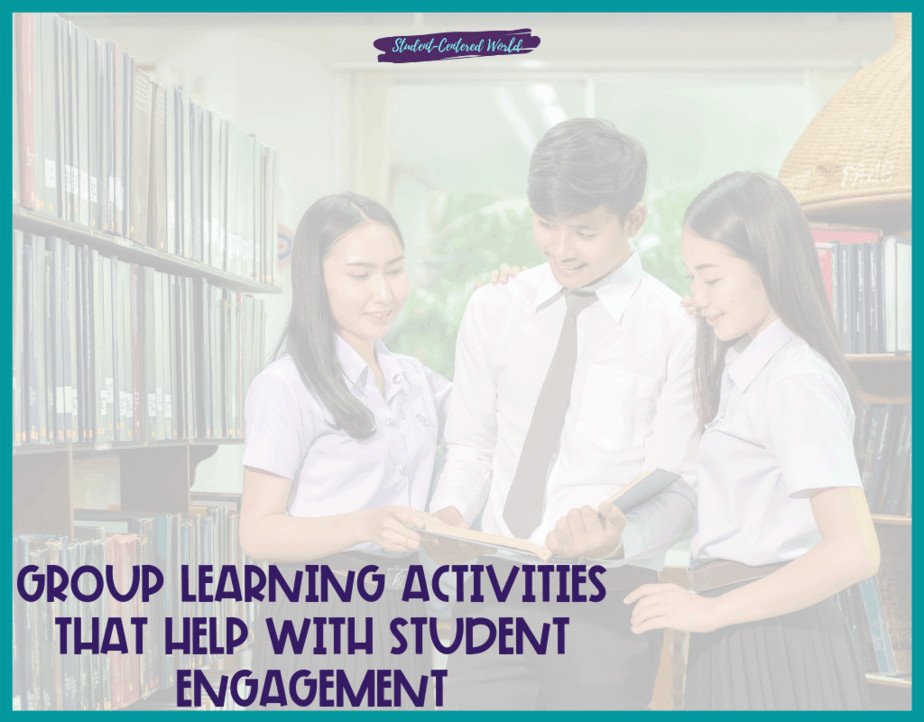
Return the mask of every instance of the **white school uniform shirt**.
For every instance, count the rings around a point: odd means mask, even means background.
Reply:
[[[295,480],[296,486],[287,512],[292,516],[317,517],[391,505],[425,509],[431,487],[435,455],[444,425],[450,389],[449,382],[414,358],[391,353],[380,341],[375,348],[385,381],[384,393],[380,392],[370,369],[355,350],[337,336],[337,355],[350,391],[374,413],[376,429],[370,438],[359,441],[334,425],[333,417],[305,385],[291,356],[286,355],[269,364],[251,383],[245,402],[245,435],[243,465]]]
[[[621,267],[594,286],[598,299],[577,317],[577,357],[570,404],[566,414],[559,449],[548,473],[542,521],[528,538],[541,545],[558,520],[574,507],[597,505],[644,471],[659,467],[691,476],[698,429],[692,394],[693,321],[682,311],[677,294],[643,271],[637,254],[633,254]],[[481,513],[483,531],[512,536],[502,513],[536,403],[561,332],[567,304],[548,264],[522,272],[507,284],[481,287],[470,300],[458,334],[452,407],[447,425],[447,459],[430,504],[431,511],[454,505],[470,523]],[[682,482],[629,514],[623,537],[624,555],[644,567],[659,568],[664,561],[661,552],[642,559],[645,552],[666,547],[693,525],[692,488]]]
[[[726,559],[752,565],[786,562],[801,556],[821,540],[808,497],[813,490],[835,487],[863,487],[852,444],[855,416],[844,382],[825,359],[779,320],[774,321],[751,341],[727,350],[718,413],[707,426],[700,443],[697,470],[697,530],[692,541],[693,560]]]

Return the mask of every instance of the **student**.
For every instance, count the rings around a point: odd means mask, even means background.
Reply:
[[[292,256],[292,306],[280,354],[252,381],[245,403],[244,485],[241,505],[240,540],[244,551],[254,559],[296,563],[314,560],[341,572],[376,563],[391,584],[400,587],[401,576],[420,544],[416,530],[424,518],[450,387],[449,382],[413,358],[391,353],[382,342],[409,296],[402,237],[391,213],[374,201],[349,192],[321,198],[306,211],[297,229]],[[382,600],[372,603],[356,599],[349,607],[333,601],[327,604],[265,606],[261,613],[279,620],[321,616],[390,617],[426,613],[421,604],[402,604],[397,593],[387,592]],[[378,623],[374,655],[274,658],[265,641],[256,647],[257,668],[346,668],[348,672],[397,665],[388,653],[387,624]],[[407,672],[427,674],[431,666],[427,655],[406,655],[399,660]]]
[[[692,631],[686,685],[687,709],[775,709],[862,708],[866,702],[863,663],[833,595],[848,586],[877,572],[880,552],[854,455],[853,385],[830,312],[808,224],[794,198],[780,183],[762,174],[740,172],[718,179],[695,199],[685,215],[681,246],[692,284],[692,305],[700,316],[695,377],[699,418],[705,426],[697,461],[697,529],[692,542],[694,594],[675,585],[645,585],[625,598],[633,605],[632,628],[638,635],[665,628]]]
[[[549,263],[523,272],[505,286],[489,286],[476,291],[467,308],[458,334],[452,408],[447,425],[447,460],[430,504],[436,516],[451,524],[469,525],[480,515],[483,531],[529,539],[568,554],[570,527],[596,524],[594,542],[586,556],[634,558],[635,563],[606,572],[607,600],[597,604],[567,605],[470,603],[456,607],[457,616],[522,617],[538,623],[556,615],[570,617],[566,655],[452,655],[449,659],[446,700],[449,707],[499,709],[641,708],[649,703],[660,649],[660,635],[633,636],[622,597],[642,581],[655,581],[662,558],[656,551],[681,535],[692,522],[692,492],[682,482],[629,515],[600,520],[591,509],[647,468],[685,469],[698,433],[692,393],[693,324],[678,305],[679,297],[645,272],[630,243],[647,216],[642,200],[648,163],[642,146],[601,119],[573,119],[556,125],[542,137],[531,157],[528,184],[534,239]]]

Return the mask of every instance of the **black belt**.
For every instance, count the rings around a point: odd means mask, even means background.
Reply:
[[[787,563],[779,563],[756,566],[750,566],[742,563],[729,560],[714,560],[693,568],[689,570],[690,588],[696,593],[707,592],[757,580],[775,572],[782,568]]]

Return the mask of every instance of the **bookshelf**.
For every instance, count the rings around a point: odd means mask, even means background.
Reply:
[[[896,674],[884,674],[869,670],[866,675],[871,709],[879,710],[906,710],[911,708],[912,679],[910,670],[911,580],[911,478],[909,470],[903,482],[908,485],[901,513],[885,512],[883,499],[891,506],[893,492],[880,477],[888,474],[902,452],[901,438],[889,442],[886,429],[880,426],[885,439],[876,452],[868,445],[863,463],[873,467],[863,477],[880,544],[882,563],[876,582],[881,601],[878,617],[884,626],[891,652],[886,658],[896,670]],[[910,434],[912,351],[901,351],[889,353],[848,353],[847,359],[860,387],[862,399],[867,404],[865,424],[867,433],[871,433],[869,416],[884,408],[889,415],[895,407],[906,407]],[[806,214],[813,223],[837,224],[845,228],[878,229],[882,238],[901,234],[906,236],[910,249],[910,199],[881,201],[872,196],[853,199],[850,203],[835,207],[807,204]],[[868,622],[873,648],[882,650],[882,640],[877,641],[876,624],[870,618]],[[871,654],[868,663],[874,670],[881,662],[880,656]],[[910,313],[910,297],[908,297],[899,312]],[[864,616],[861,607],[852,616]],[[907,463],[910,469],[910,448]]]
[[[863,481],[882,551],[878,577],[857,593],[864,603],[848,603],[848,620],[868,639],[867,680],[872,709],[911,709],[911,496],[911,354],[912,248],[911,219],[911,14],[894,14],[895,40],[891,47],[848,80],[819,112],[793,146],[781,168],[780,177],[798,199],[810,221],[837,226],[825,239],[834,243],[818,252],[826,283],[840,272],[848,282],[830,292],[848,358],[867,406],[864,415],[858,413]]]
[[[237,540],[238,496],[192,494],[197,466],[223,446],[242,443],[243,400],[247,385],[262,364],[265,322],[261,295],[276,293],[275,153],[177,88],[162,86],[136,65],[131,55],[108,40],[91,38],[70,22],[54,14],[14,14],[13,263],[13,441],[12,468],[14,568],[30,563],[111,565],[121,574],[133,564],[244,563]],[[221,667],[239,660],[200,657],[176,659],[162,655],[55,656],[49,614],[85,614],[84,607],[44,609],[14,602],[14,709],[144,709],[169,697],[173,667]],[[251,613],[225,604],[220,610],[189,608],[171,597],[172,607],[150,611],[153,622],[166,615]],[[110,604],[91,613],[126,617],[141,610]]]
[[[146,246],[141,246],[127,239],[102,233],[61,219],[45,217],[38,213],[15,206],[13,212],[14,227],[37,235],[65,237],[131,263],[138,263],[168,273],[201,277],[225,288],[248,293],[280,293],[279,287],[271,284],[242,277],[202,263]]]

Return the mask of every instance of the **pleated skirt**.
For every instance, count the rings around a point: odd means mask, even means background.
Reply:
[[[709,633],[691,635],[685,687],[685,708],[701,710],[798,710],[867,709],[868,701],[862,653],[859,641],[845,619],[834,596],[807,608],[779,617],[725,628]]]

